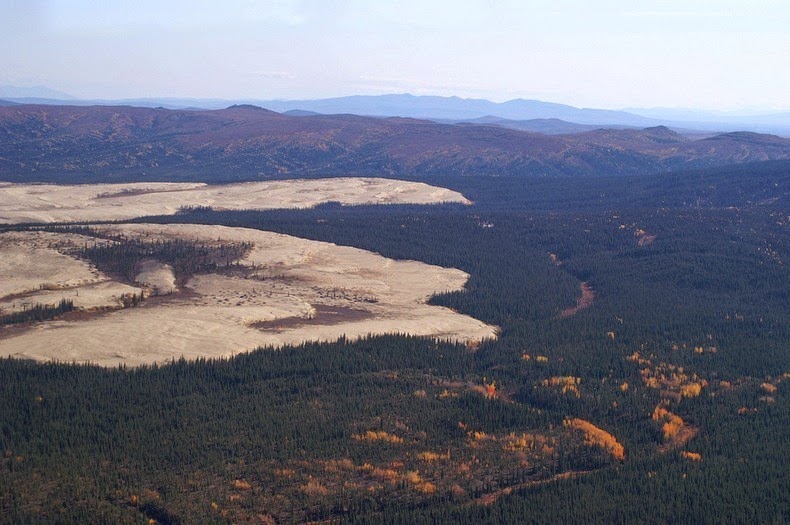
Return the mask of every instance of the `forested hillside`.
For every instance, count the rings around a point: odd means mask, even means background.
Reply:
[[[643,129],[617,130],[602,129],[563,135],[549,135],[480,124],[441,124],[425,120],[337,115],[288,116],[252,106],[235,106],[217,111],[173,110],[116,106],[29,106],[0,107],[0,179],[20,182],[86,183],[91,182],[171,181],[230,182],[300,177],[353,176],[418,177],[428,180],[444,176],[562,176],[641,175],[761,161],[790,159],[790,139],[755,133],[728,133],[692,139],[660,126]]]

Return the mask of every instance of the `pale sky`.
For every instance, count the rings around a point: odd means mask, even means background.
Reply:
[[[0,0],[0,85],[45,86],[85,98],[185,97],[236,99],[307,99],[362,94],[405,93],[480,98],[501,101],[517,98],[538,99],[584,107],[678,107],[727,110],[743,109],[790,110],[790,1],[784,0],[324,0]]]

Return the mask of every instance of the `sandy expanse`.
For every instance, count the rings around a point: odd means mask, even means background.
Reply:
[[[213,186],[200,183],[148,183],[73,185],[50,185],[0,184],[0,223],[47,222],[77,222],[130,219],[143,216],[175,214],[183,206],[210,206],[214,208],[231,210],[248,209],[305,208],[332,201],[344,204],[403,203],[427,204],[442,202],[469,202],[460,193],[422,183],[373,178],[335,178],[327,179],[272,181]]]
[[[196,275],[188,281],[181,292],[165,298],[151,298],[140,307],[117,310],[78,320],[61,320],[37,324],[24,331],[0,330],[0,355],[45,360],[88,362],[109,366],[121,364],[132,366],[180,358],[228,356],[265,346],[359,337],[379,333],[407,333],[470,342],[495,337],[497,328],[444,308],[424,304],[433,293],[462,289],[468,277],[464,272],[411,261],[397,261],[363,250],[250,229],[194,225],[141,225],[102,226],[107,232],[157,239],[189,238],[212,242],[252,242],[253,248],[242,261],[243,269],[229,274]],[[54,234],[23,232],[0,234],[0,261],[5,261],[7,252],[30,263],[39,259],[42,265],[20,271],[16,264],[0,264],[0,308],[24,291],[35,292],[43,281],[61,283],[68,298],[86,297],[85,305],[107,305],[123,288],[84,263],[61,254],[50,246],[65,241]],[[165,267],[150,263],[137,280],[161,287],[173,282]],[[79,235],[63,236],[69,242],[85,242]],[[58,296],[47,289],[47,299]]]
[[[143,289],[112,281],[106,281],[98,283],[55,290],[45,290],[38,292],[33,292],[12,298],[0,300],[0,311],[7,313],[22,311],[38,304],[45,305],[57,305],[63,298],[72,301],[74,307],[86,311],[91,310],[118,309],[122,307],[121,297],[125,295],[140,294]]]
[[[0,298],[42,289],[69,288],[108,280],[86,262],[64,255],[58,251],[57,247],[74,243],[81,243],[85,238],[77,235],[59,234],[44,232],[7,232],[0,234]]]

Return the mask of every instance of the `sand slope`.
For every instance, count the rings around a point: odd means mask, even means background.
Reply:
[[[181,224],[163,226],[142,224],[101,227],[108,232],[157,239],[187,238],[207,241],[249,242],[255,245],[242,262],[243,269],[230,274],[197,275],[190,279],[182,292],[164,299],[150,299],[142,306],[105,313],[88,319],[55,321],[37,324],[25,331],[0,331],[0,355],[46,360],[89,362],[105,365],[136,365],[185,358],[228,356],[261,346],[295,344],[305,341],[334,340],[342,336],[353,338],[380,333],[407,333],[469,342],[495,337],[497,328],[444,308],[424,304],[433,293],[462,289],[468,276],[460,270],[443,268],[414,261],[397,261],[363,250],[250,229]],[[84,281],[86,288],[108,279],[81,262],[71,259],[74,275],[59,275],[59,282]],[[23,237],[29,235],[44,251],[53,249],[42,245],[39,232],[0,233],[0,246],[14,246],[17,252],[31,249]],[[11,294],[33,286],[44,277],[5,287]],[[64,291],[74,296],[79,286],[75,285]],[[82,242],[79,236],[72,235],[69,242]]]
[[[58,246],[84,242],[85,238],[75,235],[40,232],[7,232],[0,234],[0,298],[37,290],[69,288],[109,280],[85,262],[65,255],[58,250]]]

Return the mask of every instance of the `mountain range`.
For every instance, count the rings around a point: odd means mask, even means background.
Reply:
[[[592,176],[606,174],[642,174],[719,166],[738,163],[790,159],[790,139],[747,132],[724,133],[694,140],[662,126],[639,129],[601,129],[569,134],[550,135],[479,124],[446,124],[407,118],[377,118],[352,115],[286,115],[253,106],[240,105],[221,110],[175,110],[119,106],[75,106],[19,105],[0,107],[0,179],[16,181],[205,180],[220,181],[339,175],[371,175],[426,178],[449,175],[489,175]]]
[[[329,114],[351,114],[368,116],[417,118],[445,122],[459,122],[485,119],[502,126],[541,131],[528,124],[525,128],[524,121],[554,119],[577,125],[600,127],[630,127],[641,128],[663,125],[682,132],[749,131],[790,136],[790,112],[718,112],[689,109],[655,108],[632,108],[621,110],[578,108],[569,105],[533,100],[516,99],[500,103],[482,99],[466,99],[457,97],[425,96],[398,94],[367,96],[352,96],[312,100],[222,99],[172,98],[94,99],[78,99],[65,93],[42,86],[31,88],[20,88],[12,86],[0,86],[0,99],[13,103],[60,105],[129,105],[141,107],[162,107],[170,109],[221,109],[236,104],[250,104],[278,112],[294,112]]]

